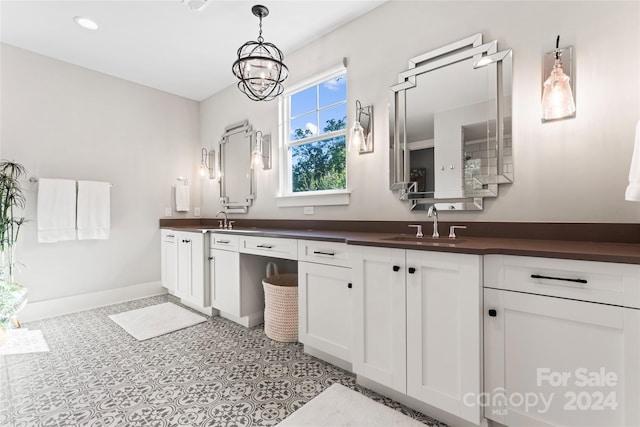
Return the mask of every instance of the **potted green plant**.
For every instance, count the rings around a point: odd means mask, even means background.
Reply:
[[[3,160],[0,163],[0,334],[14,322],[15,326],[20,326],[15,316],[26,305],[26,288],[15,282],[15,276],[17,263],[15,256],[16,244],[21,226],[26,222],[21,213],[25,205],[25,198],[19,180],[26,175],[26,170],[21,164],[9,161]]]

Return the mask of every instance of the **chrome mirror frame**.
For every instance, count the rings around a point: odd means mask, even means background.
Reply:
[[[483,197],[498,197],[498,185],[513,182],[512,156],[505,155],[505,117],[511,117],[510,87],[511,83],[511,68],[505,77],[504,67],[511,67],[512,53],[511,49],[498,51],[496,40],[482,44],[482,33],[474,35],[442,47],[411,58],[407,69],[399,74],[398,83],[390,87],[389,129],[390,133],[389,156],[390,190],[399,191],[400,200],[410,200],[410,210],[423,209],[434,203],[441,209],[450,210],[483,210]],[[417,86],[417,76],[473,58],[473,68],[482,68],[495,63],[495,76],[491,76],[491,93],[494,100],[496,123],[495,132],[496,174],[474,176],[474,189],[465,189],[464,198],[436,198],[434,192],[421,193],[417,191],[417,183],[410,180],[409,150],[407,144],[407,104],[406,91]],[[506,167],[504,160],[508,157],[510,166]],[[505,90],[508,83],[509,91]]]
[[[252,150],[254,145],[255,133],[247,120],[226,126],[225,131],[220,142],[218,151],[220,200],[224,211],[230,213],[247,213],[255,198],[254,171],[250,166]],[[229,195],[227,189],[227,178],[226,167],[246,167],[249,181],[249,193],[241,195]],[[227,151],[226,146],[231,142],[231,138],[239,134],[246,139],[246,150],[247,154],[246,159],[228,159],[226,155]],[[231,161],[235,162],[232,165]]]

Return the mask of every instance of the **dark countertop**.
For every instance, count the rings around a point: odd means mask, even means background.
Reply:
[[[484,255],[495,254],[527,256],[620,263],[640,264],[640,243],[623,243],[553,240],[545,240],[514,238],[468,237],[464,235],[465,230],[458,230],[458,240],[449,240],[446,236],[436,240],[427,235],[419,242],[390,240],[389,239],[402,234],[392,233],[310,230],[273,228],[239,227],[233,230],[226,230],[215,228],[207,228],[200,225],[161,227],[185,231],[214,232],[251,236],[344,242],[351,245],[372,246],[404,249],[436,251]],[[410,233],[401,236],[413,237]]]

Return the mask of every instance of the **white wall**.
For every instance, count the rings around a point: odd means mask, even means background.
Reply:
[[[17,254],[24,267],[16,280],[29,288],[29,299],[33,302],[159,281],[160,269],[158,219],[172,202],[171,187],[179,175],[186,176],[194,182],[200,155],[198,103],[2,44],[1,103],[1,123],[2,157],[22,163],[33,177],[84,179],[111,182],[111,238],[105,241],[73,241],[44,244],[37,243],[36,220],[37,184],[24,183],[27,200],[26,218],[31,221],[22,228]],[[196,181],[195,196],[194,205],[199,204],[200,182]]]
[[[375,107],[375,154],[351,155],[348,161],[349,187],[352,191],[351,205],[342,207],[316,207],[314,217],[304,216],[301,208],[276,208],[273,198],[277,191],[277,161],[272,171],[262,171],[258,177],[257,198],[247,217],[254,218],[405,220],[426,220],[425,213],[411,213],[388,188],[388,87],[397,81],[397,73],[406,69],[408,58],[479,32],[488,40],[498,39],[500,49],[512,48],[514,53],[513,92],[513,142],[515,184],[500,187],[499,199],[485,199],[485,210],[479,213],[443,212],[441,218],[447,220],[484,221],[554,221],[637,222],[640,217],[640,204],[624,201],[635,125],[640,116],[640,2],[634,1],[575,2],[391,1],[285,57],[291,73],[287,84],[292,85],[340,63],[343,57],[348,57],[348,80],[349,124],[353,118],[356,98]],[[573,45],[575,50],[577,118],[542,124],[540,118],[542,53],[553,49],[557,33],[561,35],[561,46]],[[201,103],[201,134],[204,147],[214,147],[227,124],[245,119],[277,141],[277,103],[251,103],[233,85]],[[217,184],[207,181],[203,188],[204,215],[212,215],[219,208]]]
[[[259,172],[256,201],[246,218],[426,220],[424,213],[412,213],[388,188],[387,118],[388,86],[397,81],[397,73],[406,68],[408,58],[481,31],[487,40],[498,39],[500,47],[514,49],[513,145],[515,168],[515,184],[501,187],[499,199],[487,199],[483,213],[441,213],[443,220],[488,221],[563,221],[638,222],[640,204],[623,201],[632,150],[635,123],[640,117],[640,2],[592,2],[463,2],[391,1],[286,57],[291,73],[287,85],[293,85],[342,62],[343,56],[348,58],[349,121],[353,119],[356,98],[375,107],[375,153],[348,157],[349,186],[352,192],[350,206],[316,207],[314,216],[304,216],[301,208],[276,208],[274,197],[277,191],[277,155],[272,170]],[[219,208],[217,182],[196,178],[201,146],[215,148],[226,125],[246,119],[266,134],[270,132],[277,147],[278,116],[277,102],[259,103],[250,101],[233,85],[200,104],[9,46],[1,44],[1,157],[24,163],[32,176],[110,181],[112,185],[112,235],[108,241],[78,241],[39,245],[36,234],[36,185],[26,184],[28,222],[19,241],[18,256],[25,266],[17,279],[30,288],[31,302],[127,287],[159,280],[159,239],[156,222],[173,202],[171,190],[177,176],[187,176],[192,183],[192,206],[199,206],[202,183],[203,216],[213,216]],[[577,62],[577,118],[545,124],[540,123],[541,63],[543,52],[551,50],[558,32],[563,45],[574,45]]]

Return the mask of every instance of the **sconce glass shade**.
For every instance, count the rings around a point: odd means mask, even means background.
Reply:
[[[201,160],[199,173],[201,177],[207,177],[210,179],[214,179],[214,150],[208,152],[206,148],[202,148],[201,153]]]
[[[270,135],[263,136],[262,131],[256,131],[256,141],[251,155],[251,159],[250,168],[255,170],[256,169],[261,169],[266,170],[271,169],[271,156],[270,152],[271,150]]]
[[[355,151],[360,151],[364,148],[366,148],[366,142],[364,134],[364,130],[359,121],[355,121],[353,126],[351,130],[350,143],[349,150],[353,149]]]
[[[282,84],[288,76],[288,69],[284,63],[284,55],[274,44],[265,42],[262,36],[262,18],[267,16],[269,12],[265,6],[257,5],[252,8],[252,13],[260,19],[260,29],[257,41],[248,41],[239,48],[237,52],[238,59],[233,63],[232,70],[235,76],[239,79],[238,88],[254,101],[267,101],[272,100],[281,94],[284,89]]]
[[[558,35],[556,39],[556,45],[554,50],[545,54],[543,62],[543,78],[547,77],[543,84],[542,107],[542,122],[574,117],[576,111],[576,107],[574,99],[574,84],[573,51],[572,47],[560,48],[559,45],[560,36]],[[561,61],[561,57],[565,58],[565,67]]]
[[[252,152],[251,168],[254,169],[264,169],[264,161],[261,149],[259,149],[257,145]]]
[[[544,83],[544,87],[542,100],[543,116],[543,120],[550,120],[571,117],[575,114],[576,108],[570,83],[570,78],[564,73],[560,59],[556,59],[550,75]]]
[[[362,107],[360,101],[356,99],[356,119],[352,128],[350,137],[349,150],[357,151],[360,154],[373,152],[373,106]]]

